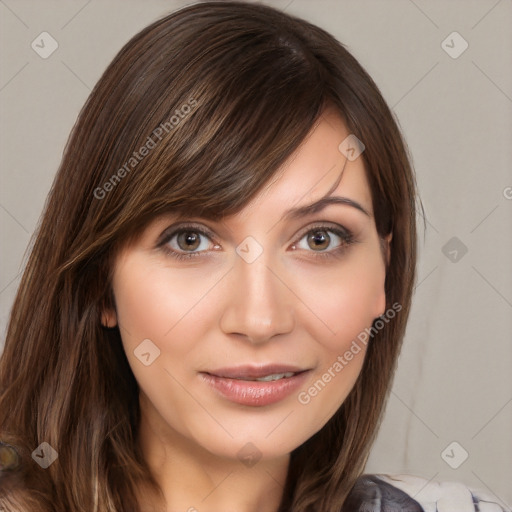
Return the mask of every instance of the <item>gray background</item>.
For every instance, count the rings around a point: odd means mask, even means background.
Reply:
[[[398,118],[412,153],[427,224],[421,247],[418,278],[411,319],[385,419],[367,467],[368,472],[410,473],[433,480],[456,480],[491,492],[503,505],[512,506],[512,220],[512,0],[447,1],[407,0],[380,1],[282,0],[271,4],[318,24],[335,35],[354,54],[373,77]],[[1,175],[0,216],[1,242],[0,309],[3,347],[5,327],[24,261],[25,252],[40,215],[67,138],[80,109],[103,70],[126,41],[149,23],[190,2],[176,1],[44,1],[0,0],[2,69],[0,80],[1,129]],[[43,60],[30,45],[45,30],[58,42],[58,50]],[[456,30],[470,46],[455,59],[445,51],[460,53],[463,41],[449,36]],[[470,456],[461,463],[466,450]]]

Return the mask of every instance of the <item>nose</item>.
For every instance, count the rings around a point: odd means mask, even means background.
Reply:
[[[237,334],[253,344],[260,344],[268,341],[280,334],[290,333],[294,328],[293,294],[287,286],[286,281],[279,273],[269,267],[268,261],[262,256],[250,264],[238,257],[230,274],[230,280],[227,284],[227,290],[226,299],[220,321],[220,329],[227,334]]]

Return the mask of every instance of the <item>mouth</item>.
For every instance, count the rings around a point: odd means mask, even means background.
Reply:
[[[264,406],[279,402],[283,400],[296,390],[303,384],[310,369],[305,369],[295,366],[270,364],[272,365],[254,366],[248,365],[200,372],[200,377],[216,392],[224,398],[236,404],[252,406]]]
[[[233,377],[237,380],[255,381],[262,382],[267,382],[279,380],[292,377],[300,372],[294,373],[296,372],[286,372],[284,373],[277,373],[271,374],[261,377],[247,377],[243,378]]]

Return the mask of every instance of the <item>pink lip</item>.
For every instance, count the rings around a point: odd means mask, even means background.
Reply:
[[[215,370],[199,373],[204,381],[223,397],[237,404],[252,406],[264,406],[279,402],[298,389],[304,382],[310,370],[304,370],[294,366],[272,364],[263,366],[242,366]],[[267,382],[255,381],[246,379],[258,378],[273,374],[289,373],[294,372],[293,376]]]

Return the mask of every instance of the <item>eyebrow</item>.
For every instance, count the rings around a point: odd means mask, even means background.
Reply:
[[[346,158],[340,173],[335,181],[325,195],[318,200],[311,204],[291,209],[286,212],[284,216],[285,219],[295,219],[304,217],[322,210],[332,204],[341,204],[350,206],[360,211],[371,218],[371,214],[359,203],[349,198],[337,196],[330,196],[338,186],[344,173],[348,160]]]
[[[350,206],[360,211],[369,217],[371,217],[370,213],[359,203],[349,198],[336,196],[329,196],[327,197],[323,197],[317,201],[309,205],[291,209],[285,214],[285,218],[290,219],[294,219],[304,217],[322,210],[332,204],[341,204]]]

